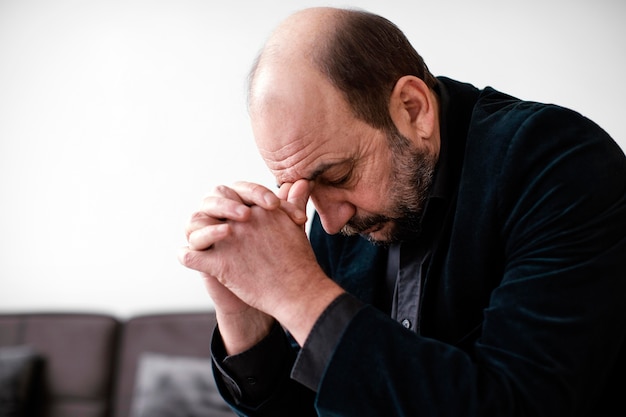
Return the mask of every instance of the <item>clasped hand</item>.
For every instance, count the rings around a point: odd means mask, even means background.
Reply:
[[[279,319],[294,313],[289,307],[290,301],[294,302],[307,293],[307,288],[326,278],[317,263],[304,229],[306,218],[306,205],[310,192],[310,183],[304,179],[291,184],[284,184],[276,195],[265,187],[247,182],[236,183],[231,187],[219,186],[203,200],[201,208],[193,214],[186,228],[186,234],[189,246],[181,249],[179,259],[182,264],[201,273],[205,280],[207,289],[221,315],[241,314],[252,308]]]

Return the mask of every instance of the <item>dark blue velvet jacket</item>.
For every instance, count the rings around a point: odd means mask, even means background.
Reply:
[[[303,417],[308,415],[375,417],[412,416],[626,416],[626,344],[626,160],[622,151],[599,127],[575,112],[556,106],[521,101],[489,88],[482,90],[441,77],[451,99],[444,126],[448,131],[446,180],[453,193],[441,208],[440,222],[432,234],[434,249],[424,283],[418,335],[407,330],[373,306],[366,306],[354,317],[334,350],[316,394],[285,380],[274,396],[255,411],[247,410],[246,415]],[[316,218],[311,231],[311,241],[319,261],[326,272],[352,294],[373,305],[386,263],[386,251],[359,238],[325,234]]]

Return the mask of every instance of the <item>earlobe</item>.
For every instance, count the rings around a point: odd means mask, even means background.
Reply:
[[[390,115],[398,130],[404,135],[413,139],[431,137],[435,129],[437,107],[434,96],[426,84],[420,78],[413,76],[403,76],[397,82],[392,92],[390,102]]]

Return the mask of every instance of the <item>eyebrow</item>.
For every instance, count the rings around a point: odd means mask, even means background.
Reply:
[[[307,177],[301,178],[309,181],[314,181],[320,176],[333,167],[341,165],[349,161],[349,159],[346,159],[336,162],[322,164],[314,170],[312,174]],[[283,181],[283,183],[277,183],[277,187],[279,188],[287,181]]]
[[[313,181],[315,180],[321,175],[330,169],[336,166],[341,165],[348,161],[344,160],[343,161],[330,163],[323,164],[316,169],[307,180],[309,181]]]

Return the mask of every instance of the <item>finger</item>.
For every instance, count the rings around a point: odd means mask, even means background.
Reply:
[[[305,224],[307,220],[307,216],[305,211],[301,209],[297,206],[287,201],[281,200],[280,207],[291,219],[295,223],[299,225]]]
[[[306,180],[299,180],[294,183],[284,183],[280,188],[277,196],[281,198],[281,209],[286,212],[295,223],[301,225],[305,224],[307,220],[306,211],[306,207],[310,193],[311,186],[311,182]]]
[[[202,202],[200,210],[192,215],[192,220],[202,219],[204,217],[223,220],[225,219],[239,221],[246,221],[250,213],[249,207],[245,204],[238,200],[234,200],[228,197],[210,196],[205,198]]]
[[[311,193],[312,185],[312,181],[302,180],[297,180],[290,188],[288,194],[287,201],[293,204],[303,211],[306,211],[306,207]]]
[[[246,205],[256,205],[269,210],[277,209],[280,205],[280,199],[269,189],[261,185],[249,182],[236,182],[232,188]]]
[[[242,199],[239,196],[235,190],[228,186],[224,185],[216,185],[205,197],[219,197],[226,198],[243,203]]]
[[[194,212],[185,227],[185,236],[187,240],[188,240],[191,233],[201,228],[214,224],[220,223],[220,221],[211,217],[203,212]]]
[[[193,250],[188,247],[183,247],[179,249],[177,255],[178,259],[181,264],[186,267],[201,272],[210,274],[210,271],[207,270],[208,265],[206,263],[206,252],[196,251]]]
[[[230,233],[230,226],[226,223],[222,223],[215,225],[207,226],[194,231],[188,236],[189,248],[192,250],[201,251],[209,249],[216,243],[228,236]]]
[[[223,207],[216,207],[212,204],[216,201],[209,202],[207,197],[201,210],[192,214],[190,219],[185,227],[185,235],[187,240],[189,240],[190,235],[197,230],[210,226],[222,223],[226,220],[245,221],[250,217],[250,208],[240,203],[233,202],[231,203],[225,202],[217,203]]]
[[[283,183],[280,187],[278,192],[277,195],[279,199],[284,200],[286,201],[288,198],[288,194],[293,184],[291,183]]]

